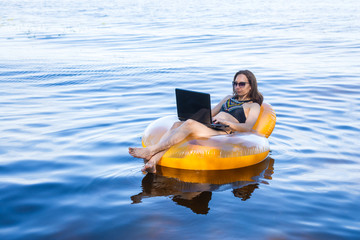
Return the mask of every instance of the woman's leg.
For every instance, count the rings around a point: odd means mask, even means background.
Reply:
[[[196,138],[203,138],[210,137],[215,135],[226,134],[225,132],[219,131],[209,128],[202,124],[194,120],[188,119],[190,120],[185,121],[182,125],[175,129],[170,132],[165,136],[156,144],[152,146],[145,148],[129,148],[129,153],[134,157],[146,159],[150,160],[152,156],[153,156],[159,152],[166,150],[172,146],[180,142],[190,135]]]
[[[160,139],[159,142],[163,139],[165,138],[165,139],[170,135],[172,135],[173,131],[177,128],[181,126],[184,122],[175,122],[171,128],[166,132],[165,133]],[[150,161],[149,160],[151,157],[150,158],[138,156],[135,156],[137,149],[144,149],[144,150],[148,148],[133,148],[129,147],[129,154],[135,157],[142,158],[146,160],[146,161]]]
[[[165,150],[158,153],[151,157],[151,159],[146,162],[143,169],[141,171],[145,172],[146,171],[152,173],[156,173],[156,166],[166,151]],[[161,142],[161,139],[166,138],[170,135],[171,135],[174,130],[175,129],[179,127],[184,122],[175,122],[171,128],[162,136],[160,140]]]
[[[160,152],[159,152],[153,156],[151,158],[144,166],[144,167],[141,171],[145,172],[146,171],[150,173],[156,173],[156,166],[157,164],[165,153],[167,151],[165,150]]]

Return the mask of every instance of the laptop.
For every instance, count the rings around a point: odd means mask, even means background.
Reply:
[[[192,119],[204,124],[205,125],[216,130],[225,130],[228,125],[220,124],[216,124],[212,122],[211,107],[210,94],[181,89],[176,88],[175,91],[176,97],[177,111],[178,117],[180,121],[184,121],[188,119]]]

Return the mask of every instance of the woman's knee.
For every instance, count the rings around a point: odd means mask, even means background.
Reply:
[[[202,124],[192,119],[187,119],[189,120],[186,120],[183,124],[184,127],[189,130],[192,131],[196,130],[196,126],[199,126],[199,124]]]
[[[172,125],[171,130],[174,129],[175,129],[182,125],[184,123],[179,121],[177,122],[176,122]]]

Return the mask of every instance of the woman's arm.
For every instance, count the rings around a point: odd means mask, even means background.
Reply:
[[[212,117],[216,116],[219,113],[222,106],[226,101],[232,97],[232,95],[229,95],[227,96],[220,101],[212,110],[211,113],[212,113]]]
[[[245,123],[236,123],[234,122],[221,119],[219,122],[223,124],[229,125],[229,127],[232,131],[245,132],[250,132],[255,124],[257,120],[260,113],[260,105],[257,103],[251,103],[250,105],[250,109],[247,117]]]

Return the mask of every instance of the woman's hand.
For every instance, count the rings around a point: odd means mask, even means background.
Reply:
[[[229,121],[228,121],[223,118],[216,116],[214,117],[213,118],[213,123],[218,124],[220,124],[229,125]]]

